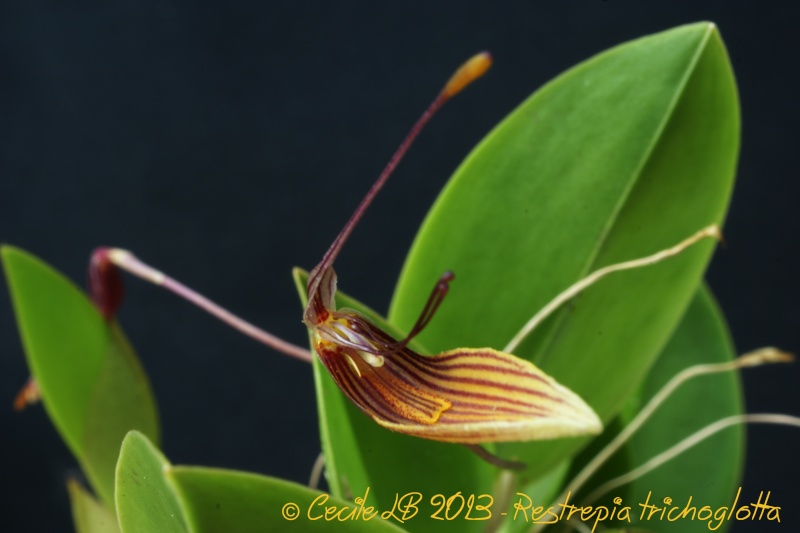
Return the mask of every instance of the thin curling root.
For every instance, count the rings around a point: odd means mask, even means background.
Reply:
[[[487,72],[492,64],[492,55],[488,52],[481,52],[468,60],[453,74],[442,91],[441,96],[445,98],[449,98],[457,94],[467,86]]]

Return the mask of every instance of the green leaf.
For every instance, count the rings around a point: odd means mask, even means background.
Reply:
[[[642,508],[651,493],[648,503],[663,507],[663,498],[668,497],[682,509],[690,497],[696,506],[708,505],[713,509],[731,506],[739,483],[743,461],[744,428],[740,425],[720,432],[649,473],[629,483],[616,488],[593,502],[585,502],[584,498],[605,482],[631,471],[708,424],[743,411],[739,373],[729,372],[695,378],[679,387],[667,401],[663,403],[628,443],[603,466],[574,497],[578,505],[604,505],[610,509],[614,507],[613,498],[621,497],[622,503],[616,507],[629,506],[638,511],[631,514],[633,525],[638,524]],[[686,368],[698,364],[730,362],[735,355],[723,317],[707,288],[703,286],[696,294],[677,329],[640,388],[628,401],[618,417],[602,436],[594,441],[576,457],[568,479],[572,478],[604,445],[620,431],[669,380]],[[654,515],[653,519],[641,521],[641,525],[662,531],[699,532],[708,530],[708,521],[679,520],[670,522]],[[727,523],[717,530],[727,530]]]
[[[77,533],[120,533],[116,517],[113,511],[99,502],[81,486],[79,482],[71,478],[67,482],[67,487],[70,499],[74,525]]]
[[[683,508],[691,497],[697,508],[707,504],[713,509],[731,506],[740,482],[743,465],[744,427],[736,426],[721,431],[662,466],[635,480],[629,487],[631,502],[644,503],[652,490],[651,502],[663,507],[664,497],[670,497],[675,505]],[[726,417],[741,414],[743,409],[739,372],[728,372],[696,378],[682,386],[656,411],[652,417],[632,439],[626,448],[633,465],[637,466],[709,424]],[[641,391],[631,403],[642,406],[663,387],[669,379],[685,368],[698,364],[728,362],[736,356],[722,315],[708,290],[699,290],[680,325],[643,384]],[[698,533],[709,531],[708,522],[687,519],[655,524],[644,522],[640,525],[667,532]],[[622,419],[628,422],[639,409],[634,405],[622,411]],[[727,530],[727,523],[716,531]]]
[[[132,431],[124,438],[119,454],[116,472],[115,495],[116,509],[121,531],[125,533],[149,533],[156,532],[187,533],[192,530],[188,527],[183,509],[174,490],[165,477],[165,473],[172,467],[161,453],[142,433]]]
[[[145,436],[132,431],[123,441],[117,472],[116,501],[121,530],[125,533],[180,532],[203,533],[265,533],[290,529],[312,532],[379,533],[402,533],[402,529],[367,508],[374,505],[370,493],[363,502],[363,510],[356,505],[294,483],[249,473],[198,467],[172,466]],[[325,518],[326,507],[335,507],[346,520]]]
[[[381,510],[392,510],[396,496],[416,492],[423,493],[422,510],[407,527],[415,532],[482,531],[486,522],[461,520],[445,521],[429,519],[436,508],[429,504],[430,498],[436,494],[450,496],[458,492],[478,495],[489,492],[495,470],[462,446],[425,440],[391,432],[381,427],[346,399],[316,356],[313,363],[323,449],[326,459],[327,480],[333,494],[346,498],[361,495],[369,487],[371,496]],[[363,313],[387,331],[396,333],[395,329],[374,311],[339,291],[336,296],[337,307],[354,309]],[[307,272],[295,268],[293,274],[300,297],[305,305]],[[414,349],[422,350],[421,346],[411,343]]]
[[[402,533],[402,529],[381,517],[369,492],[366,499],[356,505],[294,483],[248,473],[206,468],[177,466],[167,471],[167,477],[177,490],[193,532],[200,533],[228,532],[233,533],[258,533],[281,532],[293,529],[309,532]],[[325,517],[326,510],[334,515]],[[364,493],[357,495],[363,499]]]
[[[159,432],[156,408],[149,383],[129,343],[117,323],[107,323],[84,294],[72,283],[40,260],[17,248],[5,246],[0,250],[29,367],[40,387],[43,403],[51,419],[84,471],[101,500],[109,506],[113,505],[115,465],[122,440],[129,430],[137,429],[157,440]]]
[[[721,39],[713,24],[699,22],[618,46],[570,70],[535,93],[483,140],[456,172],[424,222],[403,269],[389,315],[390,322],[406,329],[412,325],[433,283],[445,269],[457,273],[448,298],[419,340],[433,350],[488,346],[502,349],[529,318],[566,287],[602,266],[648,255],[676,244],[712,222],[721,223],[729,201],[738,149],[739,121],[735,83]],[[539,327],[516,351],[586,399],[604,420],[610,420],[646,374],[674,330],[692,298],[710,256],[713,243],[705,242],[661,264],[610,276],[575,299]],[[567,439],[540,443],[512,443],[496,448],[502,457],[517,457],[530,464],[529,476],[541,473],[573,454],[587,439]]]

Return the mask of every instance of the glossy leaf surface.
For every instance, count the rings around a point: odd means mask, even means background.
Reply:
[[[42,402],[54,424],[81,466],[101,500],[113,507],[114,472],[121,442],[128,430],[137,429],[157,440],[159,432],[156,409],[150,386],[137,358],[118,324],[105,321],[82,291],[49,266],[24,251],[5,245],[2,249],[2,258],[29,367],[41,390]]]
[[[443,191],[419,232],[400,279],[388,319],[403,329],[411,327],[432,283],[445,270],[455,271],[458,282],[419,341],[435,352],[462,346],[502,348],[534,313],[564,289],[599,267],[648,255],[673,245],[714,221],[721,224],[729,201],[738,148],[739,122],[735,85],[723,44],[713,24],[701,23],[682,27],[624,44],[577,66],[538,91],[507,118],[470,154]],[[662,264],[613,275],[583,293],[537,329],[516,351],[585,399],[606,422],[617,413],[624,400],[632,393],[672,334],[696,289],[714,244],[705,242]],[[573,454],[585,440],[573,439],[541,443],[516,443],[497,446],[500,456],[515,456],[529,463],[532,477]]]

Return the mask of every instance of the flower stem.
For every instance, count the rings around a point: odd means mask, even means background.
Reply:
[[[162,287],[206,311],[225,323],[259,342],[284,354],[309,363],[313,360],[309,350],[288,342],[268,332],[237,316],[195,291],[163,273],[142,262],[130,252],[122,249],[109,249],[108,254],[109,259],[118,267],[144,280]]]

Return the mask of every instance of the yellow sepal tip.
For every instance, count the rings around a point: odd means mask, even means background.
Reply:
[[[475,55],[465,62],[450,78],[442,91],[442,95],[448,98],[454,96],[475,80],[485,74],[492,65],[492,55],[488,52],[484,51]]]

